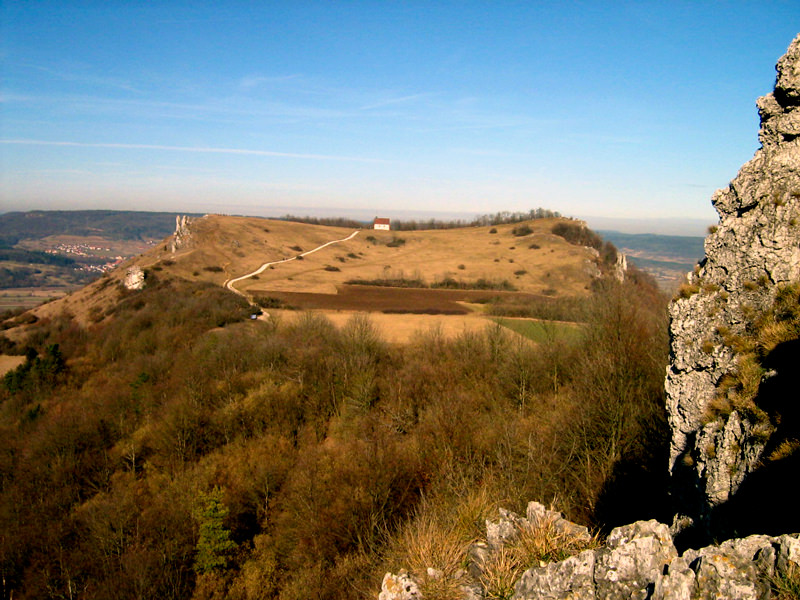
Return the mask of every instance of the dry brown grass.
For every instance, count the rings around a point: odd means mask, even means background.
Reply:
[[[511,545],[513,551],[525,569],[545,563],[561,561],[584,550],[598,545],[597,537],[585,538],[558,527],[554,519],[534,526],[525,527],[520,530],[519,535]]]
[[[406,343],[410,341],[421,332],[437,330],[446,338],[453,338],[467,331],[472,332],[480,331],[491,323],[486,318],[479,314],[457,315],[431,315],[371,313],[369,317],[371,321],[381,333],[381,338],[392,343]],[[343,327],[355,312],[351,311],[340,311],[334,312],[324,311],[325,316],[338,327]],[[295,318],[296,313],[281,310],[284,319],[290,319]]]
[[[428,513],[418,515],[404,531],[402,538],[408,561],[408,567],[419,579],[422,593],[425,598],[436,598],[442,600],[459,599],[459,571],[464,565],[464,558],[472,540],[464,538],[463,532]]]
[[[556,519],[525,526],[519,529],[515,538],[495,552],[491,553],[482,567],[481,583],[485,590],[487,599],[507,600],[513,595],[515,583],[527,569],[544,565],[545,563],[561,561],[586,549],[596,547],[599,543],[596,536],[589,539],[574,534],[557,526]]]
[[[497,281],[507,279],[521,291],[540,294],[545,288],[556,287],[562,295],[583,294],[590,281],[583,262],[592,256],[586,249],[570,245],[560,238],[549,233],[552,220],[532,221],[533,233],[525,239],[535,241],[541,247],[535,251],[522,244],[513,248],[512,225],[497,227],[497,235],[488,235],[488,228],[468,228],[445,230],[402,232],[379,232],[364,230],[352,240],[329,247],[304,259],[279,265],[261,275],[257,281],[243,282],[241,288],[253,291],[261,289],[326,293],[335,293],[335,286],[352,279],[374,279],[402,274],[408,277],[420,277],[431,284],[448,276],[472,283],[481,278]],[[329,237],[319,243],[342,237],[351,230],[321,227]],[[295,229],[286,231],[286,235],[297,236],[309,225],[287,224]],[[402,237],[406,242],[398,247],[386,246],[396,236]],[[297,244],[305,249],[311,249],[318,238]],[[340,268],[338,272],[325,271],[325,267],[332,264]],[[508,237],[508,243],[494,245],[492,241]],[[524,276],[514,276],[520,270],[528,271]]]
[[[434,600],[459,600],[464,597],[460,586],[467,583],[466,565],[468,548],[484,534],[486,517],[496,512],[497,507],[490,494],[488,485],[478,485],[467,490],[460,496],[446,500],[442,498],[435,500],[425,499],[419,506],[413,518],[406,523],[400,532],[391,538],[386,562],[387,568],[397,570],[402,567],[411,572],[420,583],[420,587],[423,597]]]
[[[24,356],[18,356],[0,355],[0,376],[2,376],[7,372],[11,370],[16,368],[26,361]]]
[[[800,440],[792,439],[783,441],[769,456],[768,460],[772,462],[782,460],[791,456],[800,450]]]
[[[555,289],[559,296],[585,295],[592,279],[585,265],[593,258],[591,252],[550,233],[555,220],[543,219],[529,222],[532,233],[522,238],[512,235],[514,224],[494,226],[498,233],[489,235],[490,227],[472,227],[459,229],[399,232],[378,232],[366,229],[350,241],[330,246],[304,258],[276,265],[260,274],[257,279],[247,279],[237,284],[237,288],[248,293],[268,293],[273,291],[335,294],[338,286],[351,279],[373,279],[402,274],[409,277],[420,277],[430,284],[449,276],[459,281],[474,282],[480,279],[511,282],[520,292],[536,294]],[[346,237],[352,229],[257,218],[210,215],[191,223],[192,239],[186,247],[172,254],[166,240],[140,256],[123,264],[104,278],[63,298],[34,309],[38,317],[51,317],[66,309],[79,323],[88,324],[118,297],[121,283],[129,266],[136,264],[160,278],[179,277],[192,281],[205,281],[221,285],[228,279],[251,273],[263,264],[292,257],[328,242]],[[388,331],[398,330],[397,338],[407,339],[411,332],[443,319],[411,318],[410,325],[402,322],[404,318],[389,317]],[[465,322],[472,322],[471,318],[456,317],[453,322],[447,321],[447,329],[463,330]],[[406,242],[396,247],[386,246],[396,236]],[[340,270],[329,269],[332,264]]]
[[[800,567],[795,563],[789,563],[789,565],[782,574],[777,574],[769,578],[769,582],[774,596],[777,600],[800,600]]]
[[[513,595],[514,585],[524,571],[514,551],[506,547],[502,547],[499,551],[493,554],[491,560],[486,563],[481,578],[481,584],[485,591],[487,600],[508,600]]]

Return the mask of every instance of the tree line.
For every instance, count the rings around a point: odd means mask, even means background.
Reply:
[[[543,208],[537,208],[526,211],[518,212],[502,211],[492,214],[481,215],[471,219],[460,219],[442,220],[433,218],[429,219],[411,219],[407,220],[393,219],[391,225],[392,230],[404,231],[450,229],[518,223],[526,220],[560,218],[561,213]],[[297,216],[286,214],[279,219],[289,221],[309,224],[353,228],[362,228],[371,224],[371,222],[338,217],[327,218],[323,217]]]

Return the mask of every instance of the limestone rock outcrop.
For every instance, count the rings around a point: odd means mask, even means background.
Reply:
[[[774,91],[756,101],[762,123],[759,135],[761,147],[727,187],[716,192],[711,200],[721,219],[705,241],[705,258],[693,273],[670,309],[671,361],[666,377],[667,408],[672,432],[670,462],[674,493],[681,512],[708,529],[714,509],[728,502],[758,465],[775,424],[734,407],[717,411],[714,404],[723,393],[719,387],[740,368],[737,341],[747,336],[759,314],[769,310],[782,286],[800,281],[800,34],[777,64],[777,77]]]
[[[402,572],[397,575],[390,573],[385,574],[382,584],[382,590],[379,595],[378,600],[421,600],[422,597],[419,591],[417,583],[413,579],[407,572]]]
[[[601,600],[645,599],[660,600],[707,598],[735,598],[739,600],[758,600],[772,597],[773,585],[800,567],[800,535],[765,536],[755,535],[696,550],[688,550],[679,557],[668,527],[656,521],[641,521],[612,530],[604,547],[584,551],[563,561],[527,570],[517,583],[512,600]]]
[[[642,599],[650,597],[650,593],[665,564],[678,556],[667,526],[656,521],[641,521],[612,530],[604,547],[593,550],[586,550],[566,560],[527,570],[515,587],[514,600],[583,598],[590,599],[598,598],[619,599],[635,598]]]
[[[185,215],[181,216],[176,214],[176,228],[170,243],[170,249],[173,254],[178,250],[186,246],[191,239],[190,225],[193,219]]]
[[[133,291],[142,289],[145,284],[145,272],[138,266],[135,265],[127,269],[123,282],[123,286],[127,289]]]
[[[775,536],[754,535],[695,550],[691,549],[679,556],[669,526],[654,520],[637,522],[613,529],[603,546],[586,549],[564,560],[542,564],[526,570],[514,584],[512,600],[658,600],[714,598],[735,598],[739,600],[759,600],[772,597],[775,584],[800,570],[800,534]],[[492,579],[481,577],[482,572],[491,568],[491,561],[528,528],[547,527],[550,535],[563,534],[588,543],[591,539],[586,529],[564,519],[560,513],[548,510],[538,502],[530,502],[525,518],[501,509],[499,521],[487,521],[487,542],[475,544],[469,552],[471,582],[459,581],[460,597],[466,600],[497,597],[496,590],[480,585]],[[398,575],[386,573],[379,600],[423,600],[425,596],[414,576],[403,571]]]

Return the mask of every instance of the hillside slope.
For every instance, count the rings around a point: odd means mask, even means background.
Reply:
[[[522,236],[512,234],[521,225],[404,232],[382,232],[366,230],[348,242],[329,247],[300,261],[285,264],[240,287],[318,293],[336,293],[336,286],[352,279],[419,278],[431,283],[448,276],[471,282],[481,278],[498,281],[509,280],[520,291],[538,292],[553,286],[566,295],[584,292],[594,273],[594,254],[582,247],[572,245],[550,232],[557,219],[543,219],[527,223],[532,232]],[[175,261],[169,268],[183,278],[206,276],[193,274],[199,269],[217,266],[223,269],[207,279],[218,282],[250,272],[265,262],[292,257],[332,240],[344,238],[354,230],[265,219],[214,216],[192,221],[191,242],[174,254],[153,252],[157,259]]]
[[[237,289],[254,296],[280,292],[331,295],[348,282],[387,283],[412,279],[430,285],[447,280],[453,285],[467,287],[483,286],[551,297],[585,296],[600,272],[597,250],[570,243],[550,231],[561,222],[578,228],[580,224],[564,219],[539,219],[520,224],[400,233],[363,230],[351,240],[327,247],[304,258],[280,264],[255,277],[236,283]],[[221,286],[228,280],[253,272],[265,263],[294,257],[331,241],[347,237],[353,230],[343,228],[258,218],[209,215],[190,221],[177,246],[173,235],[147,252],[124,263],[101,279],[66,297],[34,309],[33,314],[38,317],[55,315],[66,310],[79,322],[85,324],[100,317],[121,292],[125,275],[131,267],[140,267],[152,278],[161,280],[175,278],[195,282],[206,282]]]
[[[652,505],[624,502],[628,476],[657,496],[666,449],[661,384],[666,354],[663,302],[652,287],[634,280],[599,279],[582,298],[588,318],[579,335],[563,338],[556,323],[544,325],[538,345],[487,321],[480,330],[443,335],[440,329],[424,330],[404,344],[392,344],[364,314],[349,316],[340,328],[319,312],[295,312],[295,318],[250,319],[252,306],[220,284],[263,261],[344,236],[341,230],[246,219],[207,218],[180,236],[183,244],[172,254],[172,238],[129,264],[147,271],[144,288],[130,291],[120,284],[128,268],[118,269],[70,297],[21,316],[34,322],[18,330],[25,361],[2,378],[0,393],[0,593],[7,598],[191,598],[374,599],[385,570],[430,560],[428,555],[409,561],[416,547],[460,549],[475,536],[498,503],[515,509],[530,497],[555,498],[574,519],[599,525],[618,520],[618,513],[651,516]],[[430,243],[421,231],[396,248],[364,241],[352,251],[388,253]],[[436,551],[435,561],[424,565],[454,573],[464,562],[457,553]],[[472,234],[509,244],[513,236],[500,228],[494,235],[480,228]],[[564,245],[565,255],[594,256],[582,247]],[[237,255],[259,246],[258,259]],[[368,275],[381,265],[378,260],[363,272]],[[437,263],[425,276],[436,277]]]

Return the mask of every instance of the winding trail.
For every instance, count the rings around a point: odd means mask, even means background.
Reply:
[[[260,267],[251,273],[235,278],[226,280],[223,285],[227,289],[247,299],[252,304],[251,298],[245,293],[235,288],[233,284],[262,273],[272,265],[279,264],[291,261],[296,260],[298,256],[304,257],[320,250],[334,244],[348,241],[355,237],[361,230],[356,230],[345,238],[331,241],[321,245],[313,249],[291,257],[275,261],[265,263]]]

